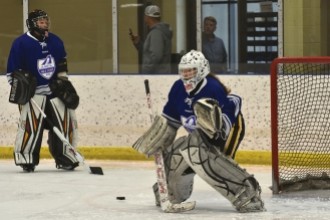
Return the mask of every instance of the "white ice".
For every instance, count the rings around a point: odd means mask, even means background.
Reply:
[[[253,173],[258,180],[263,190],[262,195],[267,211],[256,213],[239,213],[218,193],[196,176],[193,194],[190,199],[197,201],[196,210],[178,214],[164,213],[154,205],[154,197],[151,187],[155,180],[155,174],[153,162],[97,161],[88,161],[90,166],[101,166],[104,172],[104,176],[89,174],[82,166],[73,171],[56,170],[53,160],[41,160],[34,173],[25,173],[10,160],[0,160],[0,220],[7,220],[69,220],[73,219],[82,220],[136,220],[154,220],[159,219],[174,220],[193,220],[198,219],[207,220],[221,219],[225,220],[230,219],[291,219],[330,219],[330,190],[314,191],[308,191],[275,196],[269,188],[271,184],[271,168],[267,166],[246,166],[248,173]],[[125,196],[127,200],[117,200],[116,196]]]

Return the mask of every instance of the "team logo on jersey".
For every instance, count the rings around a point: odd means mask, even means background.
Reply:
[[[193,99],[195,98],[187,98],[189,97],[185,98],[184,102],[188,105],[189,105],[190,109],[192,107]]]
[[[50,55],[49,54],[46,58],[40,59],[37,61],[37,65],[38,71],[41,76],[46,79],[50,79],[54,73],[55,71],[55,59]]]
[[[42,49],[47,48],[47,43],[45,42],[39,42],[39,43],[42,48]]]
[[[192,115],[187,118],[183,116],[181,116],[181,121],[184,128],[190,133],[194,130],[196,129],[196,116],[194,115]]]

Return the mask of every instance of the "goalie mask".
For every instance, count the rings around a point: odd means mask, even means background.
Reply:
[[[47,33],[50,25],[50,21],[48,16],[46,12],[42,10],[38,9],[36,9],[28,14],[28,19],[26,20],[26,24],[30,32],[34,32],[34,31],[41,35],[44,38],[46,35],[46,31]]]
[[[184,84],[185,89],[188,93],[194,90],[200,81],[201,82],[210,72],[210,68],[208,60],[206,59],[202,53],[202,52],[194,50],[192,50],[186,54],[182,57],[180,62],[179,65],[179,71],[180,77]]]

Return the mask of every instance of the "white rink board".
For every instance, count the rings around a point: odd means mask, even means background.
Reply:
[[[80,76],[74,75],[70,77],[80,97],[80,105],[76,111],[78,120],[79,132],[79,141],[78,146],[131,146],[134,141],[150,126],[149,113],[147,108],[144,87],[144,80],[149,78],[154,108],[157,113],[161,113],[162,108],[166,101],[169,90],[174,81],[178,79],[178,75],[109,75],[105,76],[97,75]],[[268,75],[264,76],[228,75],[220,75],[221,80],[232,89],[232,92],[241,96],[243,101],[243,112],[246,122],[246,136],[240,148],[242,150],[265,150],[270,151],[270,80]],[[2,76],[0,80],[1,85],[0,90],[0,100],[1,104],[0,113],[0,125],[1,129],[0,138],[0,146],[13,146],[16,133],[18,117],[18,110],[17,106],[8,102],[9,87],[6,77]],[[46,146],[45,139],[42,145]],[[180,135],[185,134],[181,130]]]

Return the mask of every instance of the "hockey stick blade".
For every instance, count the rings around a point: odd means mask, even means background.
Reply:
[[[162,152],[163,151],[159,150],[155,152],[154,156],[154,160],[156,167],[157,180],[159,196],[160,198],[160,205],[162,210],[167,213],[177,213],[189,211],[194,209],[196,205],[196,201],[176,204],[173,204],[169,201],[168,196],[168,188],[165,171],[164,161],[163,157]],[[147,101],[151,122],[153,122],[153,116],[150,90],[148,78],[144,82]]]
[[[52,121],[47,118],[47,116],[37,103],[36,103],[34,99],[31,98],[31,101],[38,110],[42,115],[42,116],[48,123],[52,128],[54,132],[58,137],[65,145],[67,147],[71,150],[76,157],[80,164],[83,164],[85,168],[89,173],[94,174],[103,175],[103,171],[101,167],[92,167],[88,166],[84,159],[84,158],[70,143],[64,136],[60,130],[55,126],[53,125]]]
[[[72,147],[74,152],[74,153],[76,157],[79,162],[79,163],[83,164],[86,170],[91,174],[104,175],[103,171],[101,167],[93,167],[88,165],[85,161],[83,156],[70,145],[72,150]]]
[[[92,174],[104,175],[103,171],[101,167],[91,167],[90,165],[90,170]]]

